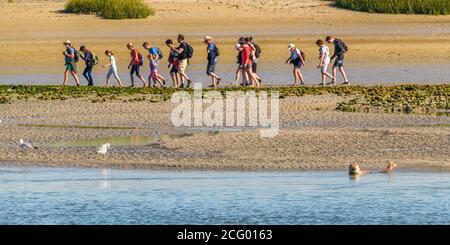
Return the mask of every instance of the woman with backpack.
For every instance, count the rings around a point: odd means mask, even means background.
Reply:
[[[295,80],[294,85],[299,85],[299,81],[301,82],[300,85],[305,85],[304,80],[302,75],[301,70],[302,65],[305,65],[305,61],[304,54],[299,50],[301,49],[296,48],[294,44],[290,44],[288,45],[288,49],[290,52],[290,57],[286,60],[286,64],[290,64],[289,63],[293,64],[293,72],[294,78]]]
[[[85,68],[83,72],[83,76],[85,77],[88,82],[88,86],[94,86],[92,73],[93,71],[94,66],[98,63],[98,57],[90,51],[86,49],[86,48],[84,45],[80,47],[80,52],[83,54],[80,54],[80,58],[84,60],[85,62]]]
[[[72,75],[75,81],[77,86],[80,86],[79,77],[78,79],[77,72],[77,63],[79,59],[79,53],[72,46],[72,44],[70,40],[66,40],[63,44],[64,45],[66,49],[63,53],[65,60],[65,69],[63,86],[66,86],[69,78],[69,73]]]

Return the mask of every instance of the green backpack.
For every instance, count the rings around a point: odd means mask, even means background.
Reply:
[[[97,65],[99,62],[99,58],[96,54],[91,52],[92,58],[91,63],[92,61],[92,65]]]

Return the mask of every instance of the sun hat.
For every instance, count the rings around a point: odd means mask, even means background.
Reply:
[[[288,50],[292,50],[290,49],[295,48],[295,45],[293,44],[289,44],[288,46]]]
[[[212,36],[205,36],[204,38],[204,42],[211,41],[213,39]]]
[[[67,40],[62,43],[64,44],[71,44],[73,43],[69,40]]]

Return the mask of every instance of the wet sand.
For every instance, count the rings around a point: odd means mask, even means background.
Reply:
[[[175,128],[171,126],[170,115],[173,105],[168,101],[159,103],[110,101],[101,103],[93,103],[87,97],[62,101],[19,102],[0,105],[0,116],[2,120],[0,134],[0,160],[4,164],[13,162],[23,166],[30,165],[131,168],[262,169],[345,169],[350,162],[357,162],[368,168],[380,168],[390,161],[395,161],[405,168],[428,168],[450,170],[449,155],[450,117],[410,115],[349,113],[335,111],[336,104],[346,98],[330,95],[290,97],[281,100],[281,133],[275,138],[261,139],[257,130],[251,129],[240,132],[221,132],[213,134],[195,134],[191,136],[165,138],[154,144],[113,146],[107,155],[103,156],[96,154],[97,146],[65,146],[69,141],[121,136],[151,136],[155,134],[166,134],[173,135],[199,132],[193,128]],[[23,138],[38,146],[38,150],[22,150],[18,145],[18,138]]]

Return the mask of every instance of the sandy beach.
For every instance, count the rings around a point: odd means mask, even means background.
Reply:
[[[169,101],[154,103],[134,101],[126,103],[121,100],[92,103],[91,98],[70,99],[62,101],[19,101],[12,104],[0,104],[0,116],[2,120],[0,134],[0,158],[2,163],[17,163],[21,165],[138,168],[167,168],[235,169],[344,169],[352,162],[357,162],[368,168],[380,168],[390,161],[395,161],[405,168],[428,168],[450,170],[449,152],[450,126],[450,118],[421,115],[360,113],[339,112],[335,110],[337,103],[347,99],[336,95],[306,95],[302,97],[288,97],[280,101],[280,132],[277,137],[264,139],[260,138],[257,130],[232,131],[226,128],[219,129],[209,128],[176,128],[171,125],[170,114],[175,105]],[[106,156],[96,154],[97,146],[86,145],[72,146],[70,141],[132,136],[139,142],[139,136],[151,136],[156,134],[161,136],[155,143],[142,145],[138,144],[113,146]],[[37,150],[23,150],[18,145],[18,138],[23,138],[38,146]]]
[[[219,1],[194,0],[146,1],[158,11],[155,16],[142,20],[107,20],[94,16],[77,15],[63,13],[64,0],[47,1],[25,0],[16,0],[12,3],[2,0],[0,4],[0,30],[2,34],[0,38],[0,75],[15,74],[60,74],[62,67],[62,40],[71,39],[77,47],[83,43],[99,55],[107,48],[115,51],[122,69],[126,70],[125,63],[129,54],[124,45],[129,42],[140,44],[145,40],[164,48],[163,43],[167,38],[175,38],[178,33],[184,33],[196,51],[192,64],[203,64],[206,56],[204,46],[201,42],[204,35],[213,35],[221,49],[220,64],[235,64],[235,53],[233,46],[239,36],[246,35],[253,35],[263,49],[264,54],[260,62],[269,66],[282,65],[288,54],[287,43],[295,43],[306,52],[309,62],[308,69],[314,69],[318,48],[314,45],[314,41],[329,34],[337,35],[346,40],[352,50],[348,55],[348,65],[352,67],[384,67],[429,64],[450,64],[450,16],[428,16],[369,14],[339,9],[332,6],[329,1],[313,0],[295,1],[291,0],[275,1],[247,1],[241,0]],[[106,57],[100,55],[102,63],[106,62]],[[400,78],[398,82],[406,82]]]

